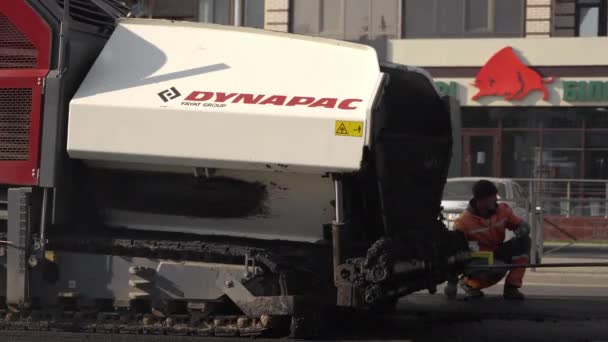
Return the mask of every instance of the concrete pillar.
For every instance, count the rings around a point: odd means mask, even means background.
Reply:
[[[265,23],[264,28],[268,30],[285,32],[289,32],[289,0],[265,0]]]
[[[526,19],[525,25],[526,37],[531,38],[545,38],[551,36],[552,28],[552,4],[553,0],[526,0],[526,13],[525,17]]]

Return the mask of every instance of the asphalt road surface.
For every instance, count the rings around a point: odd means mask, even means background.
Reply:
[[[523,291],[529,296],[522,302],[512,302],[501,299],[502,283],[485,291],[486,297],[479,300],[469,300],[461,292],[456,300],[446,300],[440,287],[437,294],[417,293],[406,297],[400,301],[394,314],[381,316],[352,318],[344,321],[325,335],[321,340],[330,341],[461,341],[471,342],[476,341],[598,341],[608,342],[608,268],[586,268],[582,269],[547,269],[527,272]],[[244,338],[205,338],[123,335],[79,334],[0,331],[0,342],[167,342],[187,342],[210,341],[227,342],[249,340]],[[563,254],[558,258],[545,258],[544,263],[559,262],[589,261],[585,259],[564,259]],[[584,257],[598,257],[597,253],[593,254],[585,253]],[[277,339],[259,339],[255,341],[277,341]]]
[[[541,321],[508,319],[490,319],[480,320],[456,318],[451,320],[445,319],[435,319],[412,317],[402,317],[398,327],[383,325],[379,325],[374,328],[354,329],[347,331],[335,332],[320,341],[448,341],[452,342],[467,341],[507,341],[511,342],[534,341],[608,341],[607,321],[569,321],[551,320]],[[35,334],[24,332],[0,333],[0,341],[24,342],[137,342],[242,342],[251,339],[241,338],[204,338],[113,335],[61,334],[53,333]],[[277,342],[277,339],[260,339],[255,340],[261,342]]]
[[[608,342],[608,297],[582,296],[557,296],[530,294],[525,302],[508,302],[488,291],[486,298],[478,300],[467,300],[462,296],[456,300],[449,301],[440,294],[413,294],[400,301],[396,313],[389,315],[359,318],[343,323],[319,340],[332,341],[465,341],[469,342],[478,341],[603,341]],[[155,342],[246,341],[246,338],[203,338],[150,336],[15,332],[0,332],[0,341],[15,342]],[[260,342],[277,341],[277,339],[258,338]],[[580,294],[579,288],[570,288],[565,290]]]

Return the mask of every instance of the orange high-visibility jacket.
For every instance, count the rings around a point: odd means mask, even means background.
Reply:
[[[471,206],[460,215],[454,224],[454,229],[463,232],[468,241],[477,241],[481,251],[494,251],[498,246],[504,242],[506,229],[515,230],[522,221],[522,220],[514,214],[512,209],[507,204],[501,203],[498,207],[496,214],[488,219],[483,218],[475,214],[475,209]]]

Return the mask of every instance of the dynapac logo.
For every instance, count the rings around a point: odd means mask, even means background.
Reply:
[[[174,99],[178,98],[182,94],[174,87],[169,88],[171,89],[167,89],[162,91],[157,94],[163,101],[163,102],[167,102]]]
[[[522,63],[522,62],[511,47],[505,47],[490,58],[486,64],[479,72],[476,77],[474,85],[480,90],[471,99],[478,100],[483,97],[490,96],[500,96],[509,101],[525,99],[532,91],[539,91],[543,93],[543,100],[548,101],[549,95],[546,85],[553,82],[554,78],[544,78],[536,71]]]
[[[321,98],[305,96],[267,95],[262,94],[217,92],[207,91],[192,91],[180,104],[186,106],[221,107],[226,107],[226,105],[231,103],[235,104],[239,103],[251,105],[261,105],[284,106],[292,107],[301,106],[316,108],[326,108],[346,110],[354,110],[358,108],[357,105],[363,101],[362,99],[352,98],[344,98],[346,99],[325,97]]]

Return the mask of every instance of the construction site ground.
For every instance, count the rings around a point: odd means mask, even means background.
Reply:
[[[505,301],[502,297],[502,283],[486,290],[486,298],[470,300],[460,291],[457,300],[447,300],[442,293],[442,285],[434,295],[423,292],[413,294],[402,299],[398,304],[397,310],[394,314],[372,317],[362,317],[343,322],[320,340],[331,341],[528,341],[608,341],[608,268],[578,268],[574,269],[541,269],[527,271],[524,290],[528,298],[521,302]],[[98,342],[146,342],[243,341],[247,338],[202,338],[162,336],[80,334],[0,331],[0,341],[21,342],[78,342],[83,341]],[[572,262],[607,262],[608,258],[602,254],[592,253],[586,254],[579,251],[577,255],[563,254],[544,258],[543,263]],[[273,339],[258,338],[257,341],[277,341]]]

